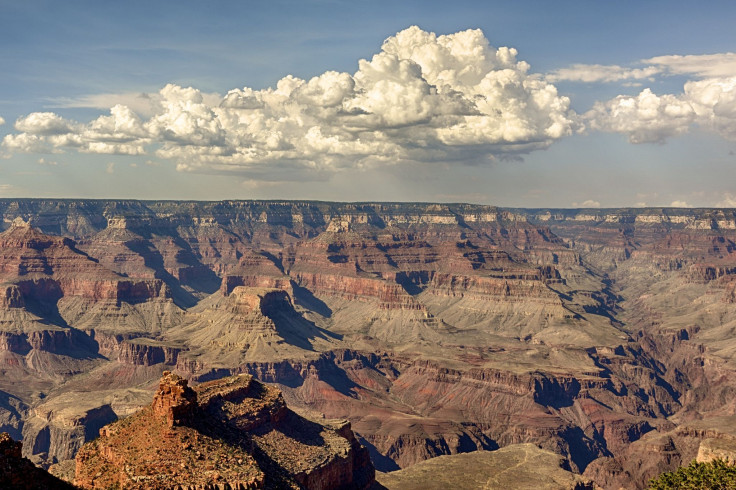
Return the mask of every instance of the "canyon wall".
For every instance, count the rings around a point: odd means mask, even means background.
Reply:
[[[736,415],[732,334],[736,325],[736,213],[732,210],[694,209],[524,210],[465,204],[343,203],[280,201],[232,201],[210,202],[0,199],[0,421],[4,429],[24,438],[24,455],[44,466],[69,460],[103,423],[134,412],[155,389],[162,372],[169,369],[196,384],[243,372],[279,386],[289,406],[320,416],[347,419],[379,470],[398,470],[439,455],[533,443],[564,458],[569,467],[606,488],[641,487],[658,472],[672,469],[718,446],[704,440],[730,441],[729,419]]]

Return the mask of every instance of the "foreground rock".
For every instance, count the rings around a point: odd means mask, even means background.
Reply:
[[[249,489],[254,488],[308,488],[312,489],[367,488],[374,482],[374,470],[367,451],[357,442],[348,423],[322,425],[304,418],[288,409],[279,390],[262,384],[245,375],[205,383],[191,390],[186,380],[167,372],[163,377],[152,404],[136,414],[100,429],[100,438],[85,445],[77,455],[75,484],[84,488],[219,488]]]
[[[21,454],[22,444],[13,440],[7,433],[3,432],[0,436],[0,488],[7,489],[31,489],[36,490],[57,489],[62,490],[67,489],[71,490],[73,487],[43,470],[34,466],[29,459],[23,458]]]
[[[390,490],[428,490],[454,488],[462,488],[467,490],[484,489],[532,488],[541,490],[574,489],[578,490],[594,488],[592,482],[569,471],[569,467],[565,459],[549,451],[543,450],[532,444],[516,444],[494,451],[483,451],[438,457],[415,465],[409,468],[387,474],[379,474],[377,480],[380,485]]]

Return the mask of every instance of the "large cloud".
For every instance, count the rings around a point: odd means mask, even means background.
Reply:
[[[645,89],[637,96],[620,96],[605,103],[597,103],[591,111],[585,116],[589,117],[591,128],[607,132],[617,132],[627,134],[632,143],[663,142],[667,137],[686,132],[695,119],[695,112],[690,104],[673,95],[658,96],[649,89]]]
[[[529,74],[529,64],[516,60],[517,52],[511,48],[492,48],[480,29],[439,36],[413,26],[384,41],[381,51],[368,60],[360,60],[356,74],[327,72],[308,81],[287,75],[275,87],[256,91],[248,87],[232,90],[216,100],[197,90],[169,84],[145,102],[146,112],[117,103],[109,114],[86,124],[67,120],[53,113],[34,113],[17,120],[15,127],[17,133],[6,136],[2,144],[8,151],[51,152],[74,150],[82,152],[136,154],[155,152],[159,157],[175,160],[180,170],[232,171],[262,175],[273,171],[289,173],[294,178],[323,174],[344,166],[391,164],[407,161],[469,161],[523,153],[544,148],[579,127],[567,98],[559,95],[555,87],[538,75]]]
[[[658,96],[649,89],[645,89],[637,96],[619,96],[604,103],[598,103],[585,116],[592,128],[603,131],[622,133],[628,135],[631,143],[663,142],[666,138],[688,131],[693,124],[717,132],[727,139],[736,140],[736,76],[727,78],[707,78],[702,80],[688,81],[684,86],[683,93],[678,95],[667,94]]]
[[[641,60],[641,64],[649,65],[643,68],[629,69],[613,65],[575,65],[569,68],[558,70],[547,76],[546,80],[586,81],[591,82],[608,82],[647,78],[658,76],[688,75],[695,78],[684,83],[682,93],[657,95],[648,87],[635,96],[619,96],[606,102],[598,102],[584,117],[590,127],[602,131],[626,134],[632,143],[663,142],[666,138],[686,132],[694,125],[717,132],[726,138],[736,140],[736,53],[720,53],[704,55],[668,55]]]

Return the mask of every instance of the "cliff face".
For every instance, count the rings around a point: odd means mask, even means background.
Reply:
[[[102,300],[127,301],[132,302],[167,296],[165,285],[159,281],[134,281],[128,280],[99,265],[99,263],[75,248],[75,243],[71,239],[46,235],[21,220],[16,220],[11,227],[0,235],[0,249],[2,253],[0,260],[0,281],[17,283],[21,296],[41,301],[50,301],[65,296],[78,296],[94,302]]]
[[[563,456],[569,466],[608,488],[641,486],[650,475],[696,457],[702,440],[725,437],[723,420],[736,414],[732,333],[736,325],[736,216],[732,210],[518,210],[459,204],[285,202],[281,201],[165,202],[0,199],[0,359],[0,387],[16,405],[0,401],[0,418],[15,435],[24,434],[26,455],[44,466],[70,457],[103,423],[132,411],[155,387],[164,368],[201,383],[242,372],[279,385],[290,405],[331,417],[349,419],[380,470],[396,470],[435,456],[530,442]]]
[[[126,488],[177,487],[204,489],[217,485],[229,488],[311,488],[316,489],[339,488],[368,488],[373,484],[374,472],[366,449],[360,446],[346,422],[332,426],[319,424],[300,417],[288,409],[279,391],[259,383],[247,375],[206,383],[193,389],[181,377],[165,372],[151,406],[126,419],[101,429],[100,438],[84,446],[77,456],[75,483],[83,488],[107,488],[116,484]]]

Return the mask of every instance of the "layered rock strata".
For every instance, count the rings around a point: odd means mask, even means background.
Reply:
[[[728,418],[736,414],[732,333],[736,325],[736,236],[733,210],[693,209],[521,210],[459,204],[337,203],[272,201],[169,202],[0,199],[4,231],[0,238],[0,419],[14,435],[25,434],[25,453],[44,465],[69,457],[104,418],[128,414],[167,368],[201,381],[243,372],[280,384],[288,403],[332,417],[348,417],[379,468],[398,469],[438,455],[532,442],[567,458],[570,466],[607,488],[640,488],[650,476],[694,459],[706,440],[728,440]],[[76,412],[66,401],[83,400]]]

